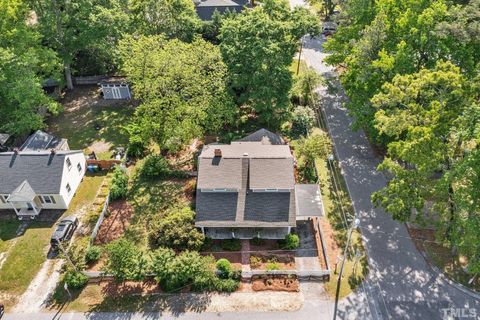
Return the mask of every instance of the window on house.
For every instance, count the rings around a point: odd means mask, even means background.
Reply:
[[[82,167],[80,163],[77,164],[77,169],[79,173],[82,171]]]
[[[55,204],[56,202],[54,197],[52,196],[46,195],[42,195],[40,198],[41,202],[44,204]]]
[[[67,182],[66,189],[69,195],[71,192],[71,188],[69,184]]]
[[[66,161],[68,169],[70,170],[72,166],[71,160],[68,158],[66,158]]]

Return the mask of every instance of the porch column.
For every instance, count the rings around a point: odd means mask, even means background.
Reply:
[[[205,235],[205,228],[204,227],[200,227],[203,235]]]
[[[292,233],[291,232],[291,227],[289,225],[288,230],[288,234]]]
[[[35,215],[38,215],[39,214],[34,203],[30,202],[30,204],[32,207],[35,213]]]
[[[18,212],[13,202],[9,202],[14,210],[17,216],[18,216],[19,213]]]

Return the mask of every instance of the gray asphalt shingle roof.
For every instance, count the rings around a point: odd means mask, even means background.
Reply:
[[[278,135],[266,129],[262,128],[263,129],[258,130],[247,136],[236,141],[247,142],[261,142],[262,144],[279,145],[284,145],[285,143],[283,139]]]
[[[217,144],[205,145],[199,157],[199,162],[196,207],[196,225],[200,227],[261,227],[280,227],[295,226],[295,217],[294,162],[289,146],[265,144],[257,141],[249,142],[237,142],[230,145]],[[253,192],[252,189],[281,189],[281,192]],[[230,189],[229,192],[205,192],[205,189],[213,189],[220,188]],[[221,157],[215,157],[215,149],[221,149]]]
[[[296,212],[297,216],[307,217],[318,216],[324,216],[322,198],[319,186],[318,184],[295,184],[296,202]]]
[[[0,153],[0,194],[11,194],[23,181],[27,180],[30,185],[37,194],[58,194],[60,190],[64,164],[65,162],[65,157],[71,154],[82,153],[82,151],[59,151],[53,154],[49,151],[33,151],[29,152],[8,152]]]

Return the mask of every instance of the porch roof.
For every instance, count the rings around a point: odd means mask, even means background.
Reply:
[[[31,201],[35,198],[36,194],[32,187],[30,185],[27,180],[24,180],[10,195],[7,199],[7,202],[27,202]]]
[[[295,189],[297,217],[304,217],[323,216],[324,214],[321,191],[318,184],[296,184]]]

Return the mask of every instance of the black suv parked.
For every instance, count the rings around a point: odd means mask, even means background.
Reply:
[[[75,216],[71,216],[62,219],[57,226],[51,238],[51,247],[55,250],[58,246],[59,242],[69,241],[71,239],[74,232],[78,226],[78,220]]]

